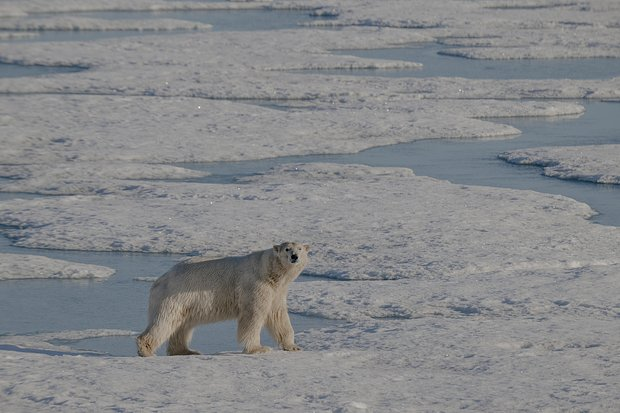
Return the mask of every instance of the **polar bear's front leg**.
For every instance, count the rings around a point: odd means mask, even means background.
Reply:
[[[238,325],[238,330],[237,334],[238,340],[243,346],[245,353],[249,354],[264,353],[272,350],[268,347],[262,346],[260,342],[260,333],[265,319],[254,314],[244,314],[239,318]]]
[[[284,351],[299,351],[302,349],[294,343],[294,331],[291,324],[286,305],[285,304],[277,307],[267,319],[267,326],[271,335]]]
[[[263,312],[259,311],[247,311],[242,313],[238,321],[238,326],[237,337],[239,342],[243,345],[244,353],[251,354],[267,352],[271,350],[270,347],[262,346],[260,342],[260,333],[265,321],[265,316]]]

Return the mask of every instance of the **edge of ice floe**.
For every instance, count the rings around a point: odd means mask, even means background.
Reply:
[[[6,280],[43,279],[103,279],[108,278],[114,274],[115,270],[111,268],[97,265],[85,264],[50,258],[42,256],[21,254],[14,254],[0,253],[0,281]]]
[[[590,145],[570,147],[546,147],[516,150],[509,151],[499,154],[498,158],[512,164],[542,167],[545,176],[566,180],[589,182],[600,184],[611,184],[616,185],[620,184],[620,169],[610,161],[606,162],[604,156],[615,151],[620,153],[620,145],[609,144],[611,145]]]
[[[47,332],[31,334],[18,334],[0,335],[0,351],[12,351],[28,353],[38,353],[55,356],[74,355],[78,356],[83,355],[101,355],[98,351],[78,350],[67,345],[67,344],[87,339],[111,337],[129,337],[136,336],[138,332],[128,330],[112,329],[87,329],[85,330],[66,330],[54,332]]]

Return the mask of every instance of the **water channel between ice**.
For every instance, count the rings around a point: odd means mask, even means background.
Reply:
[[[105,20],[144,20],[173,19],[212,25],[211,31],[256,31],[303,28],[303,23],[313,20],[309,10],[286,10],[252,9],[230,10],[218,9],[216,10],[182,10],[160,11],[108,11],[53,13],[37,13],[30,16],[40,18],[58,16]],[[34,30],[29,32],[33,36],[4,40],[12,42],[71,41],[89,41],[112,38],[148,35],[172,35],[182,33],[195,32],[191,30],[110,30],[101,31],[97,30]]]
[[[481,185],[532,190],[563,195],[588,203],[601,214],[593,219],[596,223],[620,226],[620,187],[561,180],[542,176],[540,168],[511,165],[497,158],[498,154],[507,150],[539,146],[553,146],[620,143],[616,122],[620,115],[620,103],[584,102],[587,112],[579,118],[550,118],[494,119],[513,125],[524,132],[516,139],[455,141],[431,140],[374,148],[355,154],[287,157],[255,161],[218,163],[186,164],[182,166],[205,170],[213,174],[204,181],[225,183],[234,182],[237,177],[260,173],[280,164],[294,162],[333,162],[412,168],[417,174],[448,180],[456,184]],[[30,334],[43,331],[102,329],[142,330],[145,325],[149,283],[136,281],[135,277],[154,277],[160,275],[182,257],[176,255],[125,253],[109,253],[22,249],[11,246],[8,240],[0,238],[0,253],[36,254],[65,260],[109,266],[118,272],[105,281],[45,280],[15,280],[0,282],[0,334]],[[437,44],[404,48],[369,51],[343,51],[337,52],[367,57],[412,60],[425,64],[425,69],[418,71],[339,71],[334,73],[388,76],[457,76],[475,78],[569,78],[610,77],[618,74],[618,60],[588,59],[557,62],[551,61],[525,61],[511,62],[475,61],[439,55]],[[198,328],[192,346],[205,354],[237,350],[234,321]],[[75,349],[93,350],[112,355],[128,356],[136,354],[132,337],[121,336],[89,339],[67,343]],[[91,40],[116,34],[78,32],[66,33],[44,32],[34,41],[51,40]],[[292,322],[297,332],[308,329],[330,326],[335,322],[293,314]],[[21,67],[22,75],[39,75],[48,73],[46,69]],[[12,69],[17,71],[7,75],[20,76],[20,67],[10,68],[5,64],[0,70],[0,76]],[[233,21],[223,24],[205,21],[219,28],[235,29]],[[118,12],[88,16],[102,18],[121,18]],[[283,22],[263,25],[262,31],[282,27]],[[237,15],[244,27],[243,18],[254,19],[253,13]],[[291,25],[291,13],[281,17]],[[11,194],[0,194],[0,200],[10,198]],[[259,11],[269,17],[274,12]],[[273,346],[272,341],[265,337],[266,343]],[[129,13],[128,18],[139,18]],[[158,17],[151,12],[147,17]]]
[[[614,121],[620,117],[620,103],[589,102],[585,103],[587,111],[582,117],[549,119],[543,118],[501,119],[523,130],[523,134],[515,139],[451,141],[447,140],[431,140],[374,148],[357,154],[286,157],[255,161],[194,164],[182,164],[187,167],[203,169],[213,173],[206,181],[223,183],[234,182],[237,177],[263,172],[279,164],[294,162],[322,162],[357,163],[375,166],[388,166],[409,167],[418,174],[449,180],[457,184],[480,185],[533,190],[564,195],[587,203],[601,213],[593,221],[603,224],[620,226],[620,188],[616,185],[602,185],[573,181],[566,181],[542,176],[540,168],[512,165],[498,159],[497,154],[506,150],[538,146],[620,143]],[[1,282],[0,295],[4,316],[0,320],[0,331],[21,334],[44,330],[53,331],[98,328],[129,329],[139,331],[144,327],[148,294],[150,283],[134,281],[139,276],[153,277],[160,275],[182,257],[175,255],[127,253],[109,253],[22,249],[10,246],[8,240],[1,239],[0,252],[44,255],[53,258],[108,266],[116,269],[117,273],[107,281],[16,280]],[[195,348],[206,354],[239,350],[235,341],[235,325],[232,321],[198,328],[193,341]],[[76,349],[92,350],[119,356],[135,355],[133,337],[103,337],[67,343]],[[292,322],[296,331],[329,326],[336,322],[292,314]],[[275,345],[264,333],[263,340],[270,345]]]
[[[444,179],[456,184],[488,186],[529,190],[566,196],[588,204],[599,213],[592,221],[605,225],[620,226],[620,186],[550,178],[542,175],[542,168],[508,164],[498,158],[498,154],[510,150],[546,146],[565,146],[620,143],[620,135],[617,128],[617,120],[620,116],[620,103],[582,101],[587,113],[579,117],[535,118],[497,118],[489,120],[509,124],[521,130],[522,134],[512,139],[482,140],[449,140],[435,139],[373,148],[355,154],[294,156],[252,161],[235,162],[178,164],[185,167],[208,171],[211,175],[201,180],[214,183],[233,183],[237,177],[263,173],[276,166],[287,163],[324,162],[365,165],[383,167],[404,167],[412,169],[418,175]]]

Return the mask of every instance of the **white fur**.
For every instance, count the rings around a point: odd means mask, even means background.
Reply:
[[[188,260],[177,264],[155,282],[150,291],[149,308],[149,325],[137,339],[139,356],[151,356],[164,341],[168,340],[167,355],[180,355],[199,354],[188,347],[194,328],[198,325],[232,319],[238,319],[238,339],[246,353],[257,353],[269,351],[268,347],[260,346],[260,330],[266,325],[270,333],[283,350],[296,351],[301,350],[294,342],[294,334],[288,314],[286,299],[289,283],[297,278],[307,263],[309,246],[287,241],[268,250],[255,252],[245,256],[209,260],[201,257]]]

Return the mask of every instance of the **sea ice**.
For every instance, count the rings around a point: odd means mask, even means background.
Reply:
[[[383,29],[355,27],[337,31],[317,30],[281,30],[276,37],[270,32],[221,32],[205,34],[181,34],[173,36],[137,36],[86,42],[35,42],[3,45],[0,61],[27,65],[74,66],[90,68],[82,72],[29,78],[0,79],[0,92],[17,94],[54,93],[156,96],[182,96],[218,99],[304,100],[329,99],[336,102],[357,99],[388,99],[394,96],[407,96],[410,101],[422,98],[449,99],[595,98],[610,99],[619,97],[620,77],[602,80],[476,80],[460,78],[410,78],[400,79],[354,76],[346,76],[347,70],[342,70],[342,75],[304,74],[302,69],[362,68],[366,67],[397,68],[416,64],[394,60],[368,59],[358,57],[332,54],[329,50],[391,47],[430,40],[414,30]]]
[[[136,358],[71,356],[72,350],[60,357],[49,357],[52,350],[40,351],[31,347],[1,346],[2,374],[0,378],[3,407],[10,411],[79,411],[97,409],[129,410],[194,411],[205,407],[221,411],[342,411],[364,405],[371,411],[441,410],[446,411],[531,411],[543,408],[569,410],[577,406],[595,411],[613,411],[619,400],[615,390],[620,384],[610,355],[620,351],[613,329],[617,320],[607,317],[564,314],[560,311],[551,313],[541,312],[533,317],[478,315],[456,319],[439,315],[415,319],[387,319],[356,323],[337,328],[310,331],[297,338],[306,351],[292,354],[278,351],[260,357],[229,353],[212,356]],[[521,289],[532,291],[522,284]]]
[[[0,336],[0,349],[7,350],[29,352],[53,355],[69,355],[94,354],[91,352],[82,352],[76,351],[69,346],[70,343],[86,339],[109,337],[128,336],[133,336],[137,334],[136,332],[114,329],[91,329],[89,330],[61,331],[18,335],[7,334]]]
[[[268,246],[286,239],[302,240],[313,245],[314,255],[308,268],[309,273],[333,278],[350,279],[449,278],[462,275],[513,270],[540,270],[620,263],[616,252],[620,246],[619,228],[593,225],[586,220],[595,213],[587,205],[562,197],[531,192],[455,185],[434,179],[414,176],[410,169],[376,168],[355,165],[299,164],[282,166],[265,175],[247,178],[235,184],[165,183],[139,182],[124,191],[106,196],[74,196],[5,201],[0,206],[0,223],[8,226],[3,230],[18,246],[86,250],[188,253],[199,252],[212,256],[231,255]]]
[[[405,0],[395,0],[387,2],[367,2],[362,4],[354,0],[341,0],[336,2],[339,12],[337,19],[318,20],[306,24],[314,26],[364,26],[401,28],[421,31],[447,45],[458,46],[444,53],[471,58],[486,59],[578,58],[609,57],[620,58],[620,48],[617,42],[620,8],[615,0],[602,0],[583,2],[545,0],[528,2],[514,1],[473,1],[464,3],[455,0],[438,2],[431,0],[413,2]]]
[[[0,165],[0,176],[12,178],[0,183],[0,190],[7,192],[23,192],[60,195],[83,194],[101,194],[122,191],[132,187],[132,180],[177,180],[204,177],[208,173],[162,164],[147,164],[127,162],[120,162],[112,160],[98,161],[41,163],[12,165]],[[60,146],[71,145],[69,137],[65,137],[61,143],[53,137],[50,142],[51,147],[55,143]],[[91,154],[96,157],[96,146]],[[19,145],[15,145],[10,152],[15,151]],[[99,152],[99,159],[105,158],[103,154]],[[37,161],[32,158],[28,161]],[[60,147],[58,152],[63,152]],[[48,155],[55,155],[48,152]]]
[[[500,154],[499,157],[511,163],[522,165],[533,165],[543,167],[545,175],[562,179],[570,179],[605,184],[620,184],[620,145],[616,144],[595,145],[564,147],[549,147],[515,150]]]
[[[520,132],[513,127],[492,122],[492,117],[577,115],[584,112],[583,106],[568,102],[512,102],[487,100],[476,102],[457,100],[411,100],[403,97],[354,99],[335,105],[331,101],[300,102],[297,107],[286,111],[252,104],[185,98],[102,96],[27,96],[1,96],[0,138],[4,148],[0,155],[0,176],[11,178],[0,183],[2,191],[33,192],[51,194],[85,194],[115,192],[133,186],[129,179],[183,179],[199,177],[205,174],[161,163],[247,160],[292,155],[352,153],[376,146],[438,138],[510,138]]]
[[[0,253],[0,280],[27,279],[104,279],[114,274],[115,270],[102,266],[70,262],[56,259],[52,259],[42,256],[19,254],[8,254]]]
[[[400,67],[404,63],[331,55],[333,49],[389,47],[430,40],[468,48],[461,51],[471,57],[515,58],[617,55],[618,5],[614,0],[566,1],[557,0],[423,1],[388,0],[379,2],[337,0],[322,15],[339,17],[314,24],[353,26],[334,31],[310,29],[261,33],[205,33],[85,42],[3,44],[0,60],[7,63],[83,66],[89,71],[33,78],[0,79],[0,107],[2,175],[20,179],[2,181],[2,190],[88,194],[0,202],[1,229],[18,246],[92,250],[200,252],[210,256],[239,254],[290,238],[313,244],[309,273],[325,279],[291,284],[289,307],[297,313],[341,320],[343,325],[297,333],[297,342],[307,351],[293,354],[278,351],[259,357],[231,353],[209,356],[144,359],[87,355],[66,345],[84,338],[134,334],[130,331],[101,329],[0,337],[0,403],[6,411],[156,410],[161,411],[418,411],[617,411],[620,379],[614,355],[619,355],[618,318],[620,230],[587,221],[596,211],[568,198],[525,191],[463,186],[416,175],[409,169],[323,164],[283,166],[266,174],[223,185],[145,180],[188,177],[186,170],[157,164],[184,161],[255,159],[290,154],[352,152],[373,146],[426,138],[511,136],[517,130],[478,118],[505,116],[580,114],[584,107],[570,103],[508,101],[526,98],[620,98],[620,77],[603,80],[477,80],[454,78],[400,79],[305,74],[291,69],[362,67]],[[28,19],[32,12],[209,7],[319,7],[320,1],[234,2],[174,2],[159,0],[19,1],[3,1],[0,14]],[[283,111],[235,102],[211,102],[195,98],[296,100],[297,109]],[[56,264],[28,256],[27,264],[51,272]],[[81,28],[101,23],[81,20]],[[11,266],[16,257],[1,256]]]
[[[41,18],[26,17],[10,18],[3,18],[0,22],[0,30],[5,30],[27,32],[56,31],[138,31],[142,32],[165,31],[174,31],[181,30],[185,31],[196,30],[209,30],[213,26],[203,23],[169,19],[136,20],[126,19],[114,20],[58,15]]]
[[[289,1],[250,0],[214,1],[210,0],[204,1],[196,1],[144,0],[108,0],[54,1],[21,0],[17,1],[7,1],[0,5],[0,13],[5,16],[16,17],[42,13],[61,13],[84,12],[117,11],[121,12],[142,11],[158,12],[169,11],[179,11],[240,10],[254,10],[259,9],[275,10],[282,9],[287,10],[291,9],[310,10],[319,7],[312,5],[317,2],[313,0]]]

